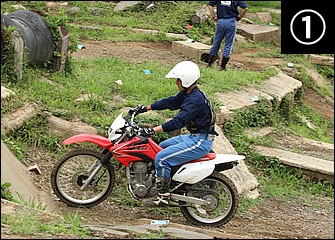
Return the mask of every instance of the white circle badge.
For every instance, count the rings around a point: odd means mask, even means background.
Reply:
[[[295,40],[302,44],[307,45],[311,45],[318,42],[324,35],[326,29],[326,25],[324,19],[321,14],[320,15],[317,11],[310,9],[300,10],[297,14],[295,14],[291,21],[290,25],[290,29],[291,33]],[[323,24],[323,28],[322,33],[319,38],[311,42],[309,42],[303,41],[296,37],[293,30],[293,23],[297,16],[298,18],[299,14],[303,13],[305,12],[311,12],[317,15],[321,20]],[[310,16],[307,16],[302,18],[302,21],[306,22],[306,38],[310,38],[311,28]]]

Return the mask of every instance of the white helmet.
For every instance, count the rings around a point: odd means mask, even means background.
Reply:
[[[182,87],[187,88],[189,87],[200,78],[200,71],[198,65],[191,61],[183,61],[175,65],[172,69],[166,76],[166,78],[178,78],[180,79],[182,83]]]

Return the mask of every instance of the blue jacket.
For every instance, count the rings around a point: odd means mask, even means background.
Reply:
[[[237,17],[239,13],[237,9],[239,7],[243,8],[241,9],[248,8],[248,5],[244,2],[246,1],[209,1],[208,5],[213,6],[217,5],[217,16],[219,19],[224,18],[235,18]]]
[[[185,93],[185,91],[180,91],[177,95],[168,97],[157,101],[151,105],[152,110],[165,110],[163,109],[175,110],[180,109],[180,110],[175,117],[162,125],[164,132],[170,132],[177,129],[180,129],[185,126],[192,121],[197,127],[197,133],[207,133],[211,122],[211,113],[206,99],[197,86],[195,86],[192,91],[188,94]]]

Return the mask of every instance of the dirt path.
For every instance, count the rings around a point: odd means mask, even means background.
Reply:
[[[313,207],[303,204],[299,200],[295,201],[286,202],[271,198],[268,198],[261,204],[248,210],[248,213],[238,214],[229,222],[224,226],[217,228],[209,228],[212,230],[227,234],[229,234],[256,239],[272,239],[276,238],[287,239],[333,239],[334,235],[334,199],[316,199],[313,203]],[[129,225],[133,224],[136,225],[138,220],[142,218],[165,220],[169,219],[172,222],[186,225],[190,225],[181,215],[170,217],[163,215],[156,215],[153,211],[149,211],[141,206],[137,206],[133,208],[121,207],[116,207],[107,202],[88,210],[81,210],[79,214],[84,219],[91,224],[106,223],[114,225],[120,225],[124,224]],[[69,210],[75,214],[77,210],[64,207],[63,208],[68,214]]]
[[[148,42],[144,43],[134,42],[113,42],[107,41],[81,40],[79,43],[85,47],[84,49],[78,49],[72,56],[79,59],[94,59],[100,57],[109,57],[113,56],[124,59],[131,62],[140,63],[150,60],[151,61],[156,61],[163,64],[170,64],[185,60],[191,60],[180,54],[171,52],[171,43],[165,42]],[[229,64],[231,67],[244,68],[257,71],[269,67],[269,58],[253,57],[261,49],[248,49],[248,51],[242,50],[233,52]],[[282,59],[276,58],[271,59],[271,66],[282,66],[284,63]],[[200,64],[205,64],[201,62],[197,62]]]

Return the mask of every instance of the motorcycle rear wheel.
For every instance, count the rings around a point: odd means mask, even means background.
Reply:
[[[109,165],[106,167],[102,167],[94,178],[84,190],[79,189],[83,185],[83,181],[87,179],[92,171],[96,168],[95,164],[99,163],[103,155],[95,150],[89,149],[77,149],[70,151],[61,157],[56,163],[51,172],[51,183],[54,193],[65,203],[70,206],[77,207],[92,207],[102,202],[109,196],[113,189],[115,182],[115,171],[113,166]]]
[[[192,192],[188,192],[187,195],[188,196],[198,197],[211,202],[210,206],[202,206],[194,204],[191,206],[180,206],[181,212],[185,218],[195,225],[202,226],[206,226],[215,227],[223,225],[230,221],[233,217],[237,211],[239,204],[239,197],[236,186],[234,184],[228,177],[218,172],[213,172],[210,176],[195,184],[191,186],[198,189],[203,189],[203,193],[200,197],[198,193]]]

